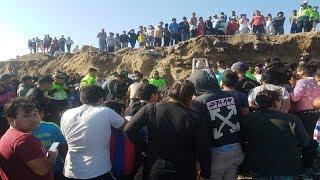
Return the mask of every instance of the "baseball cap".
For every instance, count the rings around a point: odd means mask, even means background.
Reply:
[[[247,64],[243,62],[240,61],[235,63],[231,66],[232,71],[233,70],[238,70],[244,72],[248,70],[249,70],[249,68]]]

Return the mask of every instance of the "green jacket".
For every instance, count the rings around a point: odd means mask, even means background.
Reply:
[[[160,90],[165,90],[166,86],[166,82],[165,81],[163,78],[156,79],[154,78],[150,78],[149,80],[148,78],[149,84],[151,84],[157,87],[159,91]]]
[[[315,21],[319,20],[319,12],[317,11],[312,11],[310,17],[311,20]]]
[[[252,80],[257,81],[257,80],[253,74],[249,71],[247,71],[245,75],[246,77]]]
[[[96,85],[96,78],[88,74],[81,80],[80,87],[80,88],[84,88],[83,87]]]
[[[65,85],[57,84],[59,83],[54,82],[52,85],[52,86],[48,93],[51,98],[57,100],[66,100],[67,98],[67,93],[66,91],[67,89]]]
[[[300,9],[297,14],[297,21],[302,21],[309,20],[310,17],[313,10],[311,8],[307,8],[305,9]]]

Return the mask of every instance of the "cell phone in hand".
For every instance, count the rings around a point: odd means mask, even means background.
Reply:
[[[48,151],[57,151],[59,144],[59,142],[53,142],[51,146]]]

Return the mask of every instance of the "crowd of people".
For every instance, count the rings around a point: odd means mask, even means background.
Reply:
[[[35,77],[24,75],[19,81],[16,75],[4,74],[0,76],[1,137],[0,144],[0,179],[121,179],[131,180],[135,178],[155,180],[180,179],[188,180],[203,179],[219,179],[234,180],[239,175],[250,176],[254,179],[277,179],[314,178],[320,171],[319,163],[320,159],[319,145],[320,137],[319,129],[320,119],[320,67],[307,57],[297,63],[287,64],[276,58],[250,68],[244,61],[236,62],[230,66],[226,66],[223,61],[218,61],[214,67],[211,63],[198,60],[192,73],[189,78],[175,81],[170,84],[156,71],[150,77],[135,70],[129,74],[125,71],[116,72],[105,78],[99,75],[104,73],[94,68],[90,68],[87,75],[82,77],[78,74],[68,74],[58,70],[54,74]],[[55,142],[59,143],[57,151],[50,148]]]
[[[192,17],[188,20],[188,17],[183,17],[179,23],[176,18],[172,18],[172,23],[159,22],[156,26],[150,25],[147,27],[141,25],[136,33],[134,29],[132,29],[128,32],[123,30],[122,34],[110,32],[108,36],[104,29],[97,35],[99,42],[99,46],[100,52],[109,52],[111,53],[118,49],[125,48],[130,44],[131,48],[134,48],[138,41],[139,47],[157,47],[174,45],[181,41],[185,41],[191,38],[203,35],[228,35],[252,33],[259,34],[279,35],[284,34],[284,23],[286,19],[284,12],[278,12],[274,18],[272,14],[262,15],[259,10],[256,10],[250,21],[246,14],[237,15],[235,11],[232,11],[229,17],[223,12],[218,15],[211,16],[206,19],[202,17],[197,17],[195,12],[192,13]],[[290,19],[291,28],[289,32],[293,33],[316,31],[319,20],[319,14],[318,7],[309,5],[307,2],[303,2],[299,10],[293,10]]]
[[[47,35],[45,35],[43,39],[39,39],[38,37],[34,38],[28,40],[28,49],[30,50],[30,54],[33,53],[47,53],[51,55],[51,56],[55,56],[55,57],[61,54],[67,53],[71,53],[71,48],[74,43],[72,39],[69,37],[66,39],[63,34],[58,40],[56,37],[52,38],[48,33]],[[79,51],[79,47],[77,46],[73,49],[73,53],[77,53]]]

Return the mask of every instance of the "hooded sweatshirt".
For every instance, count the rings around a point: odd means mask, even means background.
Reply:
[[[195,72],[191,75],[189,79],[194,83],[196,90],[197,96],[195,100],[200,103],[195,103],[195,109],[199,112],[207,112],[208,115],[206,117],[210,125],[210,132],[214,132],[210,140],[212,148],[220,147],[233,144],[240,143],[239,131],[240,129],[240,116],[238,112],[238,108],[239,106],[235,99],[227,92],[221,91],[216,78],[213,72],[209,70],[200,70]],[[201,109],[205,107],[205,110]]]

